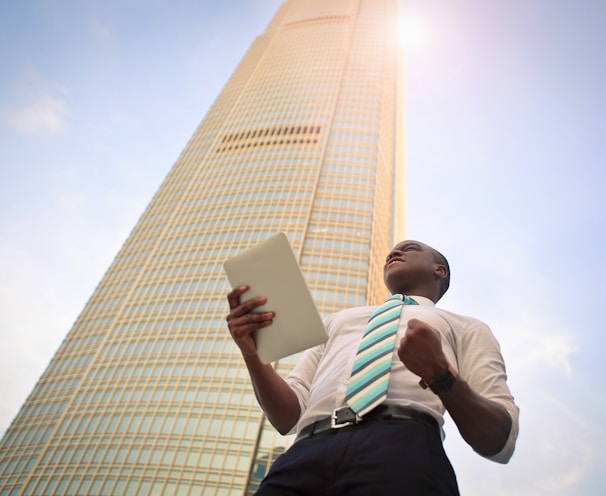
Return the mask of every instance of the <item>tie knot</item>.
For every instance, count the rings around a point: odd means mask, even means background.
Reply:
[[[406,295],[396,293],[391,296],[386,302],[396,301],[400,301],[405,305],[418,305],[418,303],[412,298]]]

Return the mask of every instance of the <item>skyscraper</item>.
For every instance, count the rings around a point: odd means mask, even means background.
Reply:
[[[255,401],[245,368],[225,326],[227,285],[221,263],[230,256],[281,230],[287,233],[319,307],[324,315],[343,307],[381,301],[386,294],[382,280],[382,259],[402,228],[403,187],[400,68],[393,30],[399,2],[395,0],[287,0],[250,48],[168,174],[0,443],[0,494],[83,494],[242,495],[254,488],[273,459],[291,443],[267,426]],[[295,360],[291,357],[275,364],[280,371],[287,371]]]

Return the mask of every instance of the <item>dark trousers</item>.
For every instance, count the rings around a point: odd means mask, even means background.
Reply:
[[[376,420],[317,435],[297,442],[275,461],[256,494],[258,496],[386,496],[391,495],[414,496],[459,495],[455,473],[443,449],[441,439],[431,428],[420,422],[408,420]]]

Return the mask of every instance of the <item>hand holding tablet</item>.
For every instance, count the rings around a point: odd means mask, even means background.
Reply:
[[[250,288],[242,297],[242,301],[261,296],[267,297],[267,304],[257,307],[256,312],[274,311],[275,316],[271,325],[255,331],[254,336],[259,356],[264,363],[269,363],[325,342],[328,338],[324,325],[285,233],[278,233],[270,238],[225,261],[224,268],[232,288],[245,285]]]

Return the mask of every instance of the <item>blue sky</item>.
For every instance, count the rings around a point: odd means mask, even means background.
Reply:
[[[486,320],[501,343],[508,367],[510,386],[521,408],[521,430],[517,451],[509,465],[502,466],[483,460],[464,445],[453,425],[448,425],[446,445],[465,496],[508,495],[590,495],[606,493],[601,450],[606,441],[603,367],[604,325],[599,319],[606,268],[602,254],[606,236],[604,200],[606,141],[606,3],[592,0],[412,0],[403,2],[406,63],[407,236],[434,245],[449,258],[453,271],[451,288],[440,306]],[[0,432],[8,426],[174,161],[253,39],[264,29],[280,2],[275,0],[217,2],[184,0],[123,1],[25,0],[0,5],[0,364]]]

